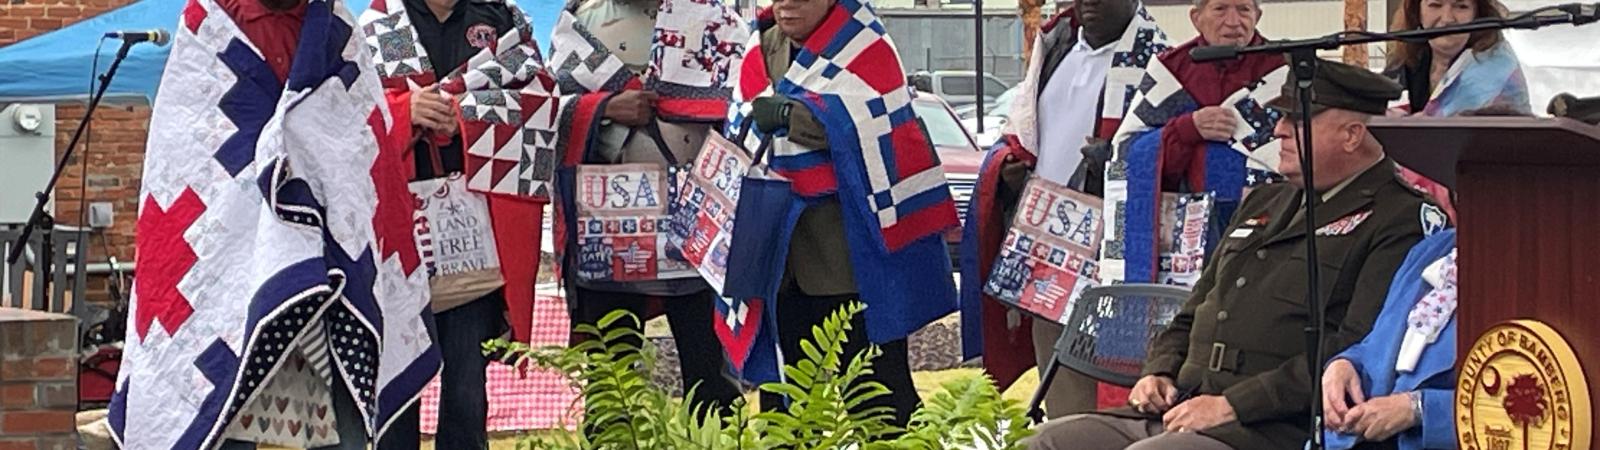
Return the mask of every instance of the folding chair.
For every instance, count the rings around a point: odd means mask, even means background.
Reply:
[[[1058,370],[1065,366],[1099,381],[1130,388],[1137,382],[1153,338],[1170,324],[1190,295],[1190,291],[1185,287],[1154,284],[1124,284],[1088,288],[1072,306],[1064,331],[1054,348],[1054,363],[1043,369],[1040,386],[1033,395],[1028,408],[1029,417],[1036,423],[1043,422],[1042,402]]]

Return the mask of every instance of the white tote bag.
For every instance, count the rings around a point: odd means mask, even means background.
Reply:
[[[456,172],[446,177],[410,182],[409,187],[415,199],[414,232],[420,255],[430,275],[432,306],[435,313],[442,312],[487,295],[504,285],[487,202],[482,194],[468,191],[466,179]]]

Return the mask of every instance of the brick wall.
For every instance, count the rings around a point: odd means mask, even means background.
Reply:
[[[70,316],[7,308],[0,308],[0,450],[66,450],[76,448],[75,415],[77,409],[76,362],[76,320]]]
[[[107,248],[122,261],[133,261],[133,237],[149,112],[148,106],[118,106],[102,105],[96,113],[87,148],[80,142],[78,157],[69,162],[71,166],[61,180],[56,191],[56,214],[59,224],[79,224],[79,200],[84,197],[89,202],[113,202],[116,213],[113,228],[95,238],[90,249],[95,262],[103,259]],[[0,48],[42,34],[127,4],[134,0],[0,0]],[[57,152],[63,151],[83,112],[84,104],[57,105]],[[92,300],[103,298],[103,289],[97,289],[98,280],[92,280],[88,297]],[[84,183],[83,158],[89,163],[87,196],[79,196]],[[89,73],[80,80],[87,92]]]
[[[91,253],[95,263],[103,259],[108,243],[113,254],[126,263],[133,261],[133,238],[137,212],[145,142],[148,134],[149,106],[109,107],[102,105],[95,113],[86,143],[80,143],[55,193],[57,221],[64,224],[80,224],[80,198],[86,198],[85,207],[92,202],[113,202],[115,215],[112,227],[93,239]],[[80,104],[57,105],[57,142],[58,156],[65,148],[86,107]],[[85,178],[83,170],[86,159],[88,169],[87,191],[83,192]]]
[[[64,26],[132,2],[131,0],[0,0],[0,47],[60,28]]]

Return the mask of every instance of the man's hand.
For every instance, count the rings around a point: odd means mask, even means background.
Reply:
[[[1085,139],[1085,145],[1080,148],[1080,153],[1083,157],[1085,161],[1098,166],[1104,166],[1106,162],[1110,161],[1114,154],[1111,143],[1107,140],[1091,136]]]
[[[445,122],[439,132],[445,136],[455,136],[459,131],[459,121],[461,118],[461,109],[459,105],[459,100],[452,94],[448,92],[440,92],[443,99],[447,105],[447,109],[450,113],[450,117]]]
[[[629,90],[614,95],[605,106],[604,117],[623,125],[631,127],[646,126],[654,117],[654,107],[659,95],[651,91],[635,90]]]
[[[1001,182],[1008,186],[1020,187],[1025,185],[1028,178],[1034,171],[1034,167],[1027,162],[1008,155],[1001,163],[1000,174]]]
[[[1174,407],[1162,417],[1168,432],[1188,432],[1204,430],[1235,420],[1236,416],[1233,408],[1224,396],[1207,395],[1192,398]]]
[[[1359,435],[1367,441],[1378,441],[1385,440],[1416,425],[1416,415],[1409,394],[1403,393],[1374,398],[1351,409],[1344,419],[1348,423],[1347,432]]]
[[[1171,378],[1157,375],[1147,375],[1139,380],[1130,392],[1129,403],[1136,411],[1147,414],[1159,414],[1164,413],[1171,408],[1177,397],[1177,390]]]
[[[448,135],[454,135],[456,126],[455,115],[455,109],[452,102],[446,99],[436,84],[428,86],[416,91],[411,94],[411,118],[413,125]]]
[[[1361,384],[1361,378],[1350,361],[1342,358],[1333,360],[1324,373],[1322,381],[1323,406],[1326,414],[1326,426],[1331,430],[1345,431],[1349,423],[1346,419],[1347,414],[1354,408],[1366,403]]]
[[[1226,142],[1232,139],[1238,120],[1228,109],[1219,106],[1203,107],[1192,114],[1192,118],[1197,129],[1203,138],[1210,141]]]
[[[789,114],[788,110],[789,106],[785,98],[769,96],[755,99],[752,103],[752,109],[750,117],[757,129],[763,133],[771,133],[788,126]]]

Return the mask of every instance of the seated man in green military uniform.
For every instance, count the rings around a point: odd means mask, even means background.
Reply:
[[[1399,97],[1402,87],[1363,68],[1323,61],[1313,82],[1312,110],[1301,111],[1291,83],[1285,85],[1283,96],[1268,104],[1295,119],[1279,121],[1275,133],[1282,142],[1280,171],[1290,182],[1260,187],[1242,203],[1189,300],[1167,330],[1158,335],[1126,408],[1066,417],[1042,425],[1029,443],[1031,449],[1120,449],[1275,450],[1301,448],[1308,437],[1311,382],[1305,352],[1307,272],[1305,250],[1306,231],[1298,140],[1294,128],[1300,114],[1312,114],[1314,186],[1322,198],[1314,216],[1321,278],[1319,293],[1326,317],[1324,347],[1330,356],[1366,336],[1383,304],[1393,275],[1414,244],[1424,237],[1420,211],[1431,208],[1425,197],[1396,176],[1396,166],[1365,126],[1371,117],[1383,114],[1387,103]]]

